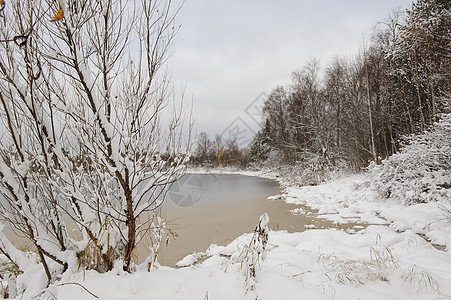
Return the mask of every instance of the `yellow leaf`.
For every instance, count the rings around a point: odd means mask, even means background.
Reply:
[[[53,22],[60,20],[64,18],[64,13],[62,9],[59,9],[57,13],[51,20]],[[1,1],[3,0],[0,0]]]

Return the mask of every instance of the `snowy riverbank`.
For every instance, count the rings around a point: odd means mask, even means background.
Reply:
[[[373,224],[388,224],[390,228],[399,231],[411,230],[416,233],[423,235],[434,244],[445,246],[448,252],[451,253],[451,230],[450,221],[451,201],[447,201],[423,203],[406,206],[396,199],[380,199],[377,193],[372,189],[367,174],[359,174],[336,180],[317,186],[295,187],[287,187],[284,197],[288,203],[303,204],[318,210],[318,217],[325,218],[341,224],[349,222],[361,222]]]
[[[119,276],[114,271],[101,275],[92,271],[76,274],[65,279],[66,282],[79,283],[101,299],[253,299],[258,295],[259,299],[428,299],[445,299],[451,295],[451,260],[449,254],[435,249],[411,231],[396,233],[393,229],[383,226],[370,226],[363,232],[351,235],[342,231],[330,230],[311,230],[300,233],[270,232],[267,257],[257,269],[255,291],[245,295],[245,276],[241,265],[233,260],[249,242],[251,234],[241,236],[226,247],[212,246],[206,251],[212,256],[199,265],[177,269],[162,267],[149,273],[141,272]],[[93,298],[79,286],[71,284],[55,287],[52,292],[57,293],[59,299],[89,299]]]
[[[451,254],[451,199],[433,202],[409,205],[405,205],[397,198],[381,199],[371,183],[370,174],[363,172],[359,174],[346,175],[340,178],[315,186],[296,186],[296,179],[281,176],[275,171],[242,171],[234,169],[198,169],[188,171],[192,173],[203,173],[238,174],[250,176],[257,176],[277,180],[284,189],[284,193],[270,198],[281,199],[289,203],[306,206],[317,211],[317,217],[332,221],[337,224],[357,223],[384,224],[399,232],[410,230],[425,237],[434,244],[445,247]],[[293,213],[302,214],[302,208]]]
[[[353,175],[316,186],[297,187],[273,172],[240,172],[222,169],[221,173],[238,173],[251,176],[259,176],[276,179],[285,187],[284,194],[272,198],[310,207],[318,211],[318,216],[339,223],[358,222],[384,225],[372,225],[353,234],[337,229],[311,229],[304,232],[290,233],[282,231],[270,231],[266,259],[257,264],[255,280],[255,290],[246,293],[246,281],[242,261],[235,259],[244,252],[253,234],[244,234],[226,246],[211,245],[205,252],[189,256],[179,265],[187,265],[177,269],[162,266],[149,272],[141,271],[131,274],[124,273],[120,267],[103,275],[92,271],[67,273],[45,293],[39,296],[43,299],[93,299],[97,297],[101,299],[257,299],[339,299],[449,299],[451,292],[451,231],[445,209],[451,209],[450,203],[433,203],[404,206],[397,199],[381,200],[372,189],[365,174]],[[436,244],[446,246],[445,252],[438,250],[416,233],[421,234]],[[37,295],[31,287],[25,294],[25,299]],[[18,285],[26,285],[19,277]],[[302,213],[301,207],[296,213]]]

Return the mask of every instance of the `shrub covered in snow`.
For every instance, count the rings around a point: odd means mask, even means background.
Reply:
[[[399,153],[395,154],[382,162],[380,165],[371,165],[370,170],[372,177],[373,185],[383,198],[396,198],[407,204],[421,203],[451,199],[451,113],[443,115],[441,121],[436,123],[431,129],[423,133],[409,137],[406,144]]]

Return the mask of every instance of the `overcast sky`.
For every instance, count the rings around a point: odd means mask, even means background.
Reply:
[[[226,1],[186,0],[177,20],[182,26],[173,45],[173,54],[169,62],[173,72],[173,81],[177,89],[186,84],[186,100],[193,100],[197,131],[206,131],[212,138],[217,132],[227,138],[231,130],[240,131],[244,135],[249,136],[259,128],[255,116],[263,97],[251,103],[263,93],[268,93],[278,85],[287,85],[290,81],[291,72],[301,68],[310,58],[317,58],[324,68],[335,55],[349,57],[357,53],[364,37],[369,37],[371,29],[377,22],[383,20],[393,9],[410,7],[411,0],[324,0],[320,1],[294,0],[271,1],[267,0],[230,0]]]

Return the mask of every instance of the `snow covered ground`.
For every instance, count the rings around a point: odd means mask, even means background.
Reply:
[[[434,244],[445,246],[448,252],[451,253],[451,198],[447,201],[423,203],[406,206],[396,199],[380,199],[370,184],[368,175],[363,174],[349,176],[317,186],[293,187],[287,187],[284,197],[288,203],[303,204],[318,210],[318,216],[342,224],[349,222],[361,222],[373,224],[389,224],[390,228],[399,231],[411,230],[424,236]]]
[[[353,234],[335,230],[310,230],[300,233],[270,232],[267,256],[257,269],[255,290],[245,294],[246,287],[244,266],[234,260],[251,239],[251,234],[246,234],[238,238],[226,247],[212,245],[206,252],[210,257],[200,264],[178,269],[163,267],[151,272],[140,272],[118,276],[119,271],[101,275],[93,271],[88,271],[84,274],[80,273],[65,278],[65,282],[79,284],[101,299],[257,299],[308,299],[446,299],[451,296],[451,261],[449,253],[437,250],[410,230],[403,233],[397,233],[389,227],[374,225],[359,233]],[[79,285],[68,284],[55,287],[49,291],[59,299],[95,299]]]
[[[395,199],[381,200],[372,189],[367,175],[361,173],[316,186],[298,187],[278,179],[285,187],[285,193],[275,198],[283,198],[288,202],[305,205],[318,210],[318,216],[342,224],[350,221],[374,224],[353,234],[342,230],[328,229],[311,229],[304,232],[292,233],[281,231],[270,231],[265,260],[260,260],[256,269],[254,290],[246,292],[245,263],[239,259],[252,237],[251,233],[242,235],[227,246],[212,245],[204,252],[188,256],[178,264],[183,267],[176,269],[162,266],[149,272],[139,271],[133,274],[126,274],[119,268],[105,274],[99,274],[93,271],[72,274],[68,273],[45,293],[40,295],[41,299],[164,299],[363,299],[451,299],[451,234],[450,217],[446,209],[451,210],[451,203],[433,203],[404,206]],[[445,251],[438,250],[418,234],[424,236],[435,244],[444,245]],[[257,175],[275,178],[275,173],[254,173],[248,171],[247,175]],[[30,288],[23,299],[35,296]]]

